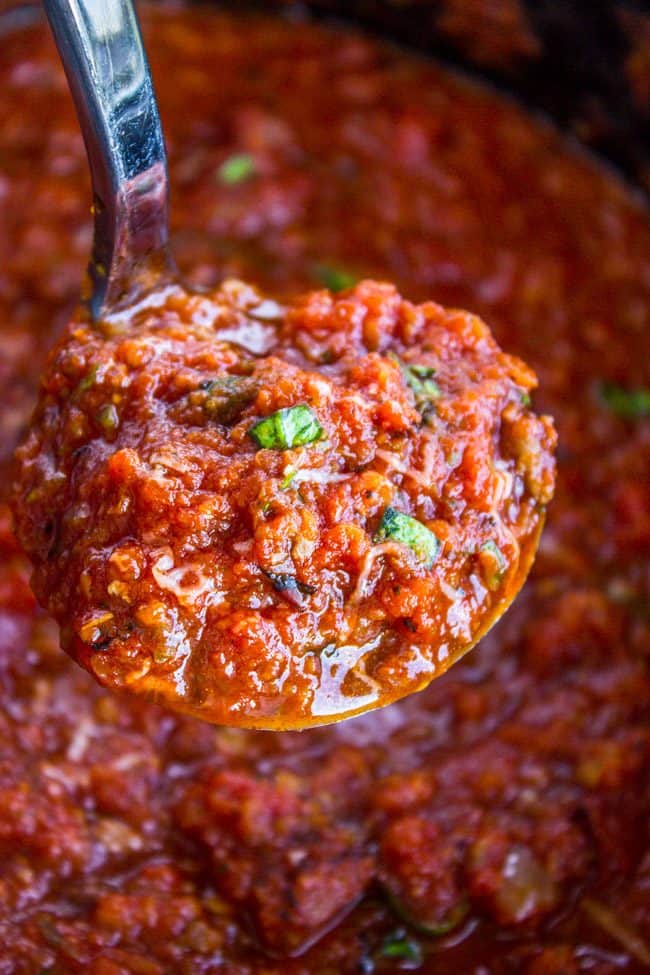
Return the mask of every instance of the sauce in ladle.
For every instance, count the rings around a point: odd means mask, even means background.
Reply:
[[[35,566],[33,585],[39,599],[62,625],[64,647],[104,685],[127,688],[211,721],[257,727],[301,727],[331,721],[384,704],[423,687],[472,646],[512,601],[530,566],[554,480],[552,423],[528,408],[535,375],[519,360],[501,352],[483,322],[467,313],[405,302],[390,285],[365,282],[338,296],[319,290],[282,307],[235,280],[209,295],[172,293],[108,322],[75,321],[48,361],[29,438],[19,452],[18,533]]]
[[[320,290],[281,306],[234,280],[210,294],[191,294],[165,276],[147,294],[116,312],[130,258],[140,286],[151,268],[148,251],[165,254],[154,205],[160,201],[161,141],[148,169],[159,181],[141,179],[105,139],[120,185],[109,223],[108,268],[97,257],[105,230],[103,205],[96,221],[94,319],[81,312],[49,358],[31,431],[20,451],[15,507],[19,537],[35,565],[34,592],[61,625],[63,645],[102,683],[140,693],[213,722],[263,728],[303,727],[332,721],[391,702],[426,685],[475,644],[513,600],[531,563],[554,480],[552,423],[528,409],[535,377],[522,362],[501,352],[483,322],[468,313],[404,301],[390,285],[365,282],[339,296]],[[96,195],[112,166],[98,164],[89,148]],[[129,4],[117,2],[127,26],[134,29]],[[108,83],[109,105],[122,104]]]

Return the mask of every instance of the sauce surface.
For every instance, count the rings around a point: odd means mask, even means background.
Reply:
[[[29,436],[17,454],[19,471],[14,508],[19,539],[34,562],[33,590],[61,626],[63,646],[104,685],[122,688],[218,723],[263,728],[304,728],[381,706],[422,688],[467,651],[502,613],[522,585],[536,548],[546,506],[553,492],[555,431],[549,418],[538,419],[528,407],[535,377],[522,361],[500,352],[485,323],[471,314],[403,300],[391,285],[366,281],[336,297],[321,289],[282,306],[234,280],[211,293],[160,292],[135,309],[103,322],[73,321],[48,359]]]
[[[553,414],[559,427],[558,486],[534,569],[517,602],[474,653],[422,693],[374,714],[300,735],[219,729],[102,690],[60,651],[56,625],[35,607],[24,560],[3,510],[0,573],[0,972],[4,975],[168,975],[315,975],[420,970],[430,975],[543,975],[557,972],[636,975],[648,969],[648,690],[650,506],[648,388],[649,231],[647,214],[618,182],[507,101],[403,52],[323,27],[181,9],[147,14],[148,45],[170,147],[177,256],[199,284],[214,286],[225,276],[251,280],[278,300],[332,279],[391,278],[410,299],[474,309],[490,323],[500,344],[532,364],[541,381],[534,408]],[[85,156],[64,79],[44,26],[8,33],[0,62],[2,449],[8,459],[29,416],[45,351],[72,312],[90,240]]]

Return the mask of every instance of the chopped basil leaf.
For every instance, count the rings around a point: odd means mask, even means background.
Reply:
[[[609,410],[617,416],[626,419],[635,419],[650,416],[650,389],[642,387],[633,390],[629,390],[619,385],[609,382],[601,382],[598,388],[600,399]]]
[[[480,550],[481,563],[484,570],[486,584],[490,590],[496,590],[502,581],[507,567],[506,559],[494,540],[490,539],[481,545]]]
[[[222,163],[217,172],[218,180],[224,185],[231,186],[243,182],[255,174],[256,170],[255,161],[251,155],[244,153],[232,155]]]
[[[421,413],[431,409],[432,403],[441,396],[441,389],[433,378],[436,370],[432,367],[409,363],[405,363],[400,357],[393,353],[389,353],[390,357],[398,364],[404,380],[413,392],[416,406]]]
[[[387,958],[401,959],[410,962],[420,964],[422,960],[422,951],[420,945],[415,939],[410,938],[402,929],[388,935],[383,942],[380,951],[381,956]]]
[[[525,407],[531,407],[531,397],[529,391],[523,390],[520,397],[521,403]]]
[[[376,542],[391,539],[407,545],[415,554],[418,559],[428,568],[432,566],[438,554],[440,547],[440,541],[426,526],[416,519],[391,507],[387,507],[384,512],[375,538]]]
[[[116,407],[112,404],[106,404],[97,411],[96,418],[99,425],[103,428],[106,433],[112,433],[118,428],[119,422],[119,416]]]
[[[282,450],[305,445],[318,441],[322,437],[324,432],[316,416],[307,405],[298,405],[293,407],[282,409],[259,421],[250,428],[249,434],[261,448]]]
[[[321,264],[314,267],[313,272],[315,279],[332,292],[338,292],[349,289],[356,284],[359,279],[357,276],[343,268],[333,265]]]

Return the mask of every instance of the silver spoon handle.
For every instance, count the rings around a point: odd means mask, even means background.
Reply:
[[[94,241],[89,270],[91,293],[87,299],[93,318],[119,307],[133,289],[140,290],[157,277],[169,275],[172,264],[168,254],[168,180],[164,140],[150,73],[134,8],[130,0],[42,0],[75,102],[87,151],[93,187]]]

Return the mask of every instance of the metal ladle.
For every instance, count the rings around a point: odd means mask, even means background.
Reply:
[[[168,174],[163,134],[151,76],[136,15],[131,0],[44,0],[44,6],[73,96],[86,147],[93,187],[94,240],[88,271],[86,301],[94,319],[131,304],[144,292],[174,284],[176,272],[168,247]]]

